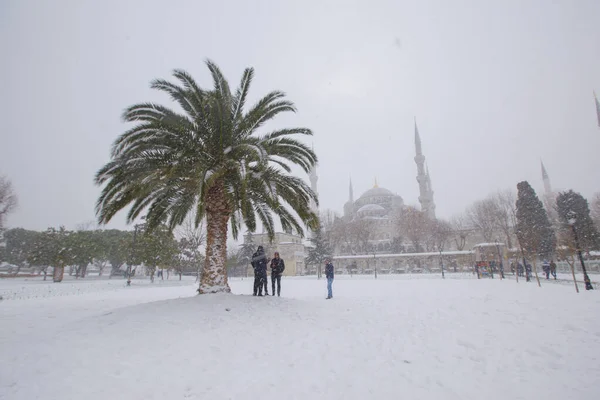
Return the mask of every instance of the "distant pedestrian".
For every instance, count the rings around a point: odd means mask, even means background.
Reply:
[[[266,259],[266,262],[264,271],[262,272],[261,281],[264,291],[265,296],[269,296],[268,287],[268,281],[267,268],[270,263],[270,259]]]
[[[529,282],[531,279],[532,266],[527,261],[525,264],[526,281]]]
[[[254,270],[254,281],[253,296],[263,296],[262,293],[264,279],[266,278],[267,262],[266,256],[264,250],[262,246],[258,246],[257,251],[253,254],[251,264]],[[266,283],[264,286],[266,287]]]
[[[557,278],[557,273],[556,271],[557,267],[555,262],[553,261],[555,260],[551,260],[550,265],[550,271],[555,281]]]
[[[542,268],[544,273],[545,273],[547,281],[549,279],[551,267],[550,268],[550,263],[546,260],[545,259],[542,263]]]
[[[524,277],[524,269],[523,265],[519,262],[517,267],[518,271],[518,275],[521,277]]]
[[[332,285],[334,278],[334,267],[329,258],[325,260],[325,273],[327,281],[327,285],[328,295],[326,299],[330,299],[333,297],[332,292]]]
[[[275,252],[272,260],[270,265],[271,271],[272,291],[272,295],[275,296],[276,282],[277,284],[277,296],[280,296],[281,288],[281,281],[282,273],[284,272],[285,268],[284,260],[280,258],[279,252]]]

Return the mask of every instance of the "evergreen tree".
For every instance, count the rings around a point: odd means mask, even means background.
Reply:
[[[256,249],[253,237],[252,232],[248,231],[244,243],[240,245],[239,251],[237,255],[237,259],[239,266],[244,266],[245,270],[244,275],[248,276],[247,275],[248,267],[252,261],[252,257]]]
[[[98,249],[98,242],[94,231],[78,231],[72,233],[69,237],[69,247],[71,250],[73,259],[72,260],[76,267],[76,278],[84,278],[86,275],[88,266],[93,260],[99,252]]]
[[[105,258],[111,266],[110,278],[114,275],[121,275],[120,269],[127,261],[131,257],[133,237],[133,232],[111,229],[113,230],[104,230],[101,235],[102,253],[101,257]]]
[[[71,249],[69,247],[69,236],[72,234],[63,227],[60,227],[58,230],[54,228],[49,228],[38,236],[32,252],[30,256],[32,265],[53,266],[53,282],[59,282],[63,281],[64,267],[72,264],[73,257]]]
[[[176,262],[176,257],[178,253],[178,245],[171,230],[165,225],[161,225],[151,230],[148,229],[148,225],[145,223],[137,237],[136,251],[139,261],[143,262],[149,272],[152,283],[154,280],[154,275],[157,268],[169,270]]]
[[[331,258],[333,252],[329,243],[329,242],[323,234],[320,226],[309,239],[312,245],[308,252],[308,256],[306,257],[305,262],[308,265],[317,265],[317,277],[320,278],[322,266],[327,258]]]
[[[517,221],[516,232],[517,238],[523,252],[527,254],[533,261],[534,272],[539,286],[541,286],[537,272],[537,257],[550,257],[556,246],[556,238],[547,214],[541,202],[533,189],[526,180],[517,184],[517,188],[518,192],[516,204],[516,217]]]
[[[591,217],[588,202],[581,194],[571,191],[560,193],[557,198],[557,209],[562,229],[564,233],[570,232],[584,273],[584,278],[587,290],[593,289],[585,267],[582,251],[588,252],[600,248],[600,235]]]
[[[4,260],[10,264],[14,264],[17,268],[14,274],[16,277],[19,273],[21,268],[27,265],[33,250],[37,232],[26,230],[22,228],[15,228],[7,231],[4,233],[5,247],[0,248],[0,250],[4,249]]]

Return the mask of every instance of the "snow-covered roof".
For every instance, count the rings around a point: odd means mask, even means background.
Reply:
[[[390,254],[377,254],[375,258],[381,258],[418,257],[436,256],[440,256],[439,252],[430,252],[426,253],[412,253]],[[351,259],[361,259],[374,258],[373,254],[365,254],[363,255],[348,255],[334,256],[333,258],[334,260]],[[463,255],[471,255],[475,253],[472,251],[449,251],[441,253],[442,256]]]
[[[358,209],[357,213],[372,211],[385,211],[385,208],[380,205],[376,204],[366,204]]]
[[[394,195],[390,190],[380,187],[375,187],[368,190],[361,195],[360,198],[374,197],[379,196],[394,196]]]

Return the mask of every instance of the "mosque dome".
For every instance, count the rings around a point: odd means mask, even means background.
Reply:
[[[358,209],[357,213],[370,212],[384,212],[386,211],[385,208],[379,205],[375,204],[366,204]]]
[[[394,196],[394,195],[390,190],[380,187],[373,187],[362,194],[360,198],[381,197]]]
[[[376,204],[367,204],[360,207],[357,211],[358,216],[363,217],[383,217],[387,214],[387,210],[383,206]]]

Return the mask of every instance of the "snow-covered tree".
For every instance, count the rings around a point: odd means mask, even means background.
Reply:
[[[17,197],[12,186],[11,181],[4,177],[5,176],[0,175],[0,234],[4,228],[4,224],[6,216],[10,213],[16,208],[17,204]]]
[[[570,237],[573,241],[574,246],[579,258],[584,274],[584,278],[587,290],[593,289],[591,282],[587,274],[582,254],[582,251],[588,252],[600,248],[600,235],[591,217],[587,200],[581,194],[571,191],[560,193],[557,198],[557,209],[562,231],[570,233]]]
[[[517,188],[518,192],[516,204],[516,235],[522,250],[533,262],[534,272],[539,286],[541,286],[537,272],[537,261],[538,257],[550,257],[554,251],[556,244],[556,238],[546,211],[534,190],[527,181],[523,181],[517,184]]]
[[[314,232],[314,233],[310,239],[309,239],[312,245],[304,262],[308,265],[315,265],[317,268],[317,277],[320,278],[321,276],[322,267],[326,259],[332,257],[332,250],[328,241],[325,237],[320,227]]]
[[[247,275],[248,266],[249,266],[252,260],[252,256],[256,250],[256,246],[254,242],[253,234],[249,231],[245,237],[244,243],[241,244],[237,256],[237,261],[239,265],[245,267],[245,271],[244,275],[248,276]]]

